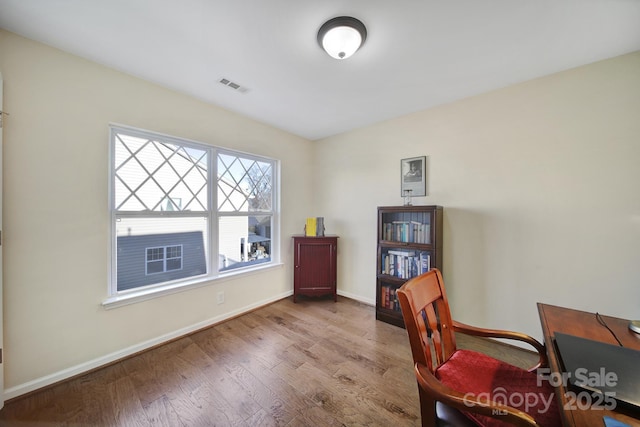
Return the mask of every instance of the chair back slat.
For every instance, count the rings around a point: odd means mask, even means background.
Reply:
[[[425,314],[429,327],[432,331],[431,336],[431,342],[433,349],[433,361],[438,365],[442,363],[442,345],[441,333],[434,304],[428,304],[424,309]]]
[[[427,366],[433,371],[443,363],[447,361],[456,349],[456,345],[450,312],[443,284],[441,273],[437,269],[433,269],[428,272],[407,281],[397,292],[398,297],[402,311],[406,329],[409,336],[414,362],[419,362]]]

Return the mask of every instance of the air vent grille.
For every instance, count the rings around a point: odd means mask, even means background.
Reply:
[[[225,78],[221,78],[218,82],[228,87],[241,93],[247,93],[249,89],[237,83]]]

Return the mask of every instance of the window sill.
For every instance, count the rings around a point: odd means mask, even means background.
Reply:
[[[156,287],[138,290],[129,291],[121,294],[110,296],[102,302],[103,309],[111,309],[136,303],[184,291],[210,285],[215,283],[219,283],[231,278],[236,278],[240,276],[247,276],[276,268],[281,268],[284,264],[274,262],[263,266],[259,266],[246,270],[228,271],[220,274],[216,277],[204,277],[190,281],[163,285]]]

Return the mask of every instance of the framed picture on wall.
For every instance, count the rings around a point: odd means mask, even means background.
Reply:
[[[405,197],[408,195],[412,197],[426,195],[426,156],[421,156],[419,157],[407,158],[401,160],[401,196]]]

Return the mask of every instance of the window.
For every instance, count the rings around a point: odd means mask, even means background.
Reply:
[[[182,268],[182,245],[173,246],[146,248],[146,275],[152,274],[163,273],[168,271],[181,270]]]
[[[111,189],[112,239],[111,296],[118,295],[141,289],[159,290],[203,281],[234,272],[253,269],[271,263],[279,258],[273,251],[277,248],[273,238],[277,236],[275,203],[277,189],[276,180],[278,164],[275,160],[130,128],[111,126]]]
[[[217,162],[218,178],[217,182],[219,225],[218,246],[220,253],[220,270],[225,271],[253,264],[270,262],[271,246],[272,216],[268,213],[272,211],[273,200],[272,194],[273,178],[273,166],[269,162],[237,156],[231,153],[218,153]]]

